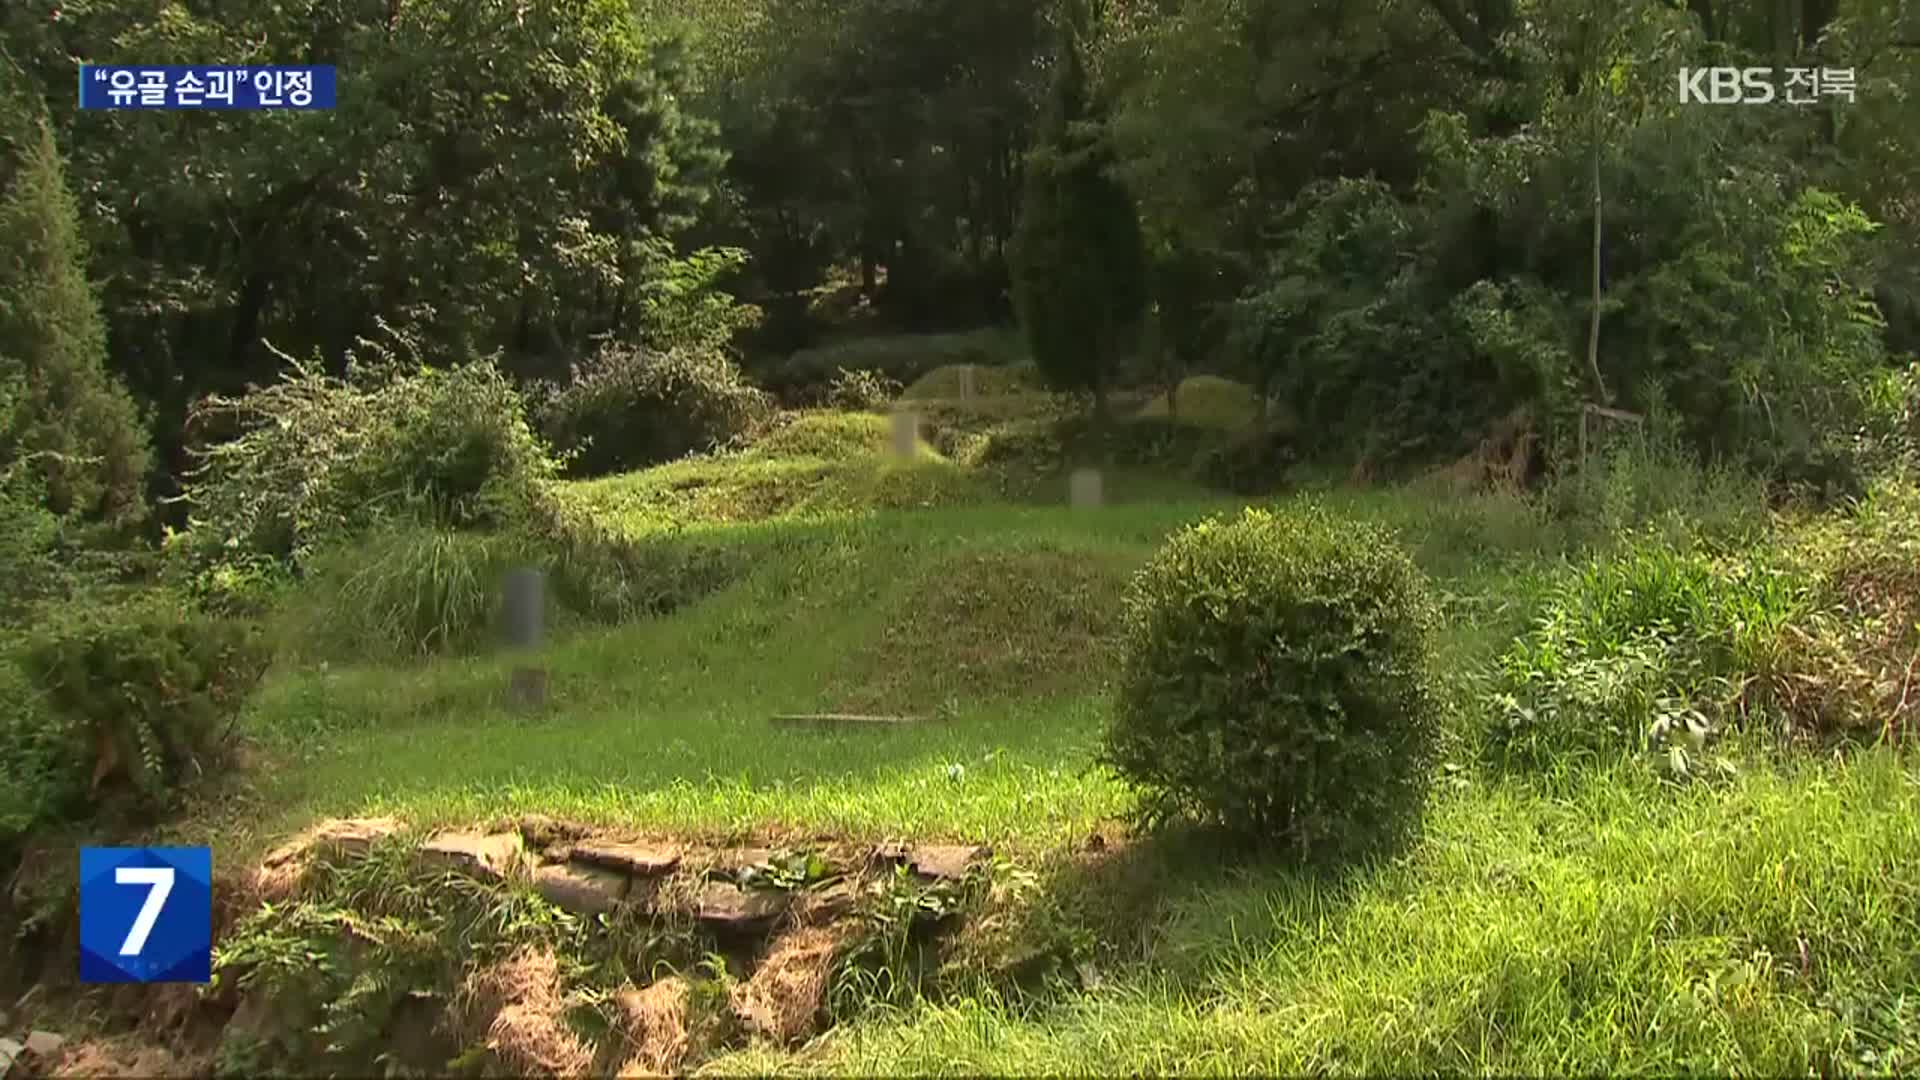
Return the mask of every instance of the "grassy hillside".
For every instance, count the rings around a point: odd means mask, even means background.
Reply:
[[[530,812],[682,838],[773,843],[911,838],[990,843],[999,855],[992,894],[948,957],[932,996],[843,1009],[829,1034],[800,1046],[737,1043],[703,1066],[714,1073],[1629,1071],[1843,1072],[1920,1061],[1913,974],[1920,966],[1920,761],[1891,748],[1820,758],[1737,741],[1724,747],[1725,773],[1680,785],[1647,758],[1536,773],[1486,766],[1470,724],[1451,730],[1441,782],[1423,837],[1397,860],[1330,872],[1261,861],[1176,834],[1127,838],[1132,795],[1094,760],[1116,662],[1114,634],[1128,577],[1174,529],[1245,504],[1157,473],[1157,499],[1073,511],[1059,497],[1008,502],[1002,474],[925,446],[914,463],[889,457],[885,416],[805,413],[750,450],[562,487],[561,498],[618,531],[662,543],[726,542],[752,554],[743,577],[669,616],[561,633],[536,659],[552,673],[550,707],[531,716],[501,706],[509,668],[530,658],[494,654],[407,664],[303,667],[276,672],[243,721],[261,756],[246,791],[181,823],[171,835],[213,842],[238,864],[322,815],[390,814],[422,827]],[[1434,583],[1443,605],[1440,650],[1457,717],[1483,716],[1488,667],[1559,593],[1592,530],[1508,496],[1331,487],[1285,496],[1393,527]],[[823,711],[904,712],[925,723],[881,731],[797,732],[770,725],[772,714]]]

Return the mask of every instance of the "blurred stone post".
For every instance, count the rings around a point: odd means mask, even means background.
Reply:
[[[960,367],[960,398],[963,403],[970,403],[974,395],[974,385],[975,367],[971,363]]]
[[[904,459],[911,459],[916,456],[919,433],[919,418],[917,413],[910,410],[898,409],[892,413],[892,449],[895,456]]]
[[[544,610],[544,576],[538,569],[522,568],[508,573],[504,588],[504,617],[508,647],[517,653],[531,653],[542,645]],[[511,672],[508,690],[509,703],[514,707],[525,710],[544,707],[548,696],[548,671],[543,667],[517,663]]]
[[[1103,504],[1103,475],[1099,470],[1090,468],[1080,468],[1072,473],[1070,481],[1070,496],[1071,504],[1075,509],[1096,508]]]

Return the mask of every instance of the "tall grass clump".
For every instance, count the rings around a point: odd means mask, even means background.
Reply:
[[[1702,543],[1642,530],[1613,553],[1594,556],[1564,573],[1536,626],[1503,656],[1492,706],[1491,745],[1501,758],[1531,767],[1563,767],[1645,749],[1661,751],[1672,766],[1684,772],[1711,737],[1737,729],[1791,742],[1836,738],[1894,738],[1911,732],[1920,707],[1913,679],[1920,642],[1920,498],[1910,487],[1892,485],[1850,510],[1787,528],[1742,547],[1717,553]]]
[[[1765,479],[1729,463],[1705,463],[1676,438],[1666,433],[1667,422],[1656,415],[1647,420],[1648,428],[1619,433],[1597,448],[1584,463],[1553,478],[1541,494],[1540,505],[1576,547],[1604,548],[1617,537],[1653,528],[1671,539],[1698,537],[1735,544],[1754,541],[1767,531],[1769,494]]]
[[[1312,506],[1280,516],[1251,508],[1235,521],[1209,520],[1175,535],[1136,577],[1126,601],[1124,663],[1116,710],[1106,733],[1103,758],[1143,791],[1148,820],[1190,819],[1305,853],[1351,850],[1399,832],[1423,806],[1441,707],[1432,665],[1433,606],[1425,579],[1388,533],[1369,525],[1341,521]]]

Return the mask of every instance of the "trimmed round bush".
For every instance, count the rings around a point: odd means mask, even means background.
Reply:
[[[1103,758],[1144,793],[1143,813],[1151,825],[1178,818],[1221,827],[1257,842],[1292,847],[1304,854],[1351,850],[1389,839],[1414,820],[1425,798],[1440,714],[1431,659],[1432,605],[1424,577],[1386,531],[1310,509],[1279,515],[1252,508],[1236,521],[1210,519],[1178,533],[1135,577],[1126,603],[1124,664],[1116,708],[1106,733]]]

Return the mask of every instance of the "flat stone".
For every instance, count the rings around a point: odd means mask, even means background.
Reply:
[[[736,871],[769,866],[774,856],[774,851],[766,848],[751,847],[730,850],[722,854],[718,861],[718,865],[729,870]]]
[[[808,890],[805,900],[805,910],[808,918],[819,921],[832,921],[850,913],[857,907],[861,894],[860,890],[852,879],[843,878],[824,887]]]
[[[520,832],[530,846],[543,848],[561,842],[576,840],[586,835],[589,830],[583,825],[556,819],[548,815],[530,812],[515,819],[511,826]]]
[[[332,819],[323,822],[302,836],[277,848],[265,858],[263,865],[271,868],[285,865],[308,854],[324,857],[362,858],[368,853],[375,842],[395,834],[404,827],[397,819],[382,817],[378,818]]]
[[[521,863],[523,851],[522,839],[516,831],[483,835],[473,833],[449,832],[433,838],[421,846],[420,853],[429,860],[484,881],[499,882],[515,872]]]
[[[989,855],[989,849],[979,846],[955,845],[931,845],[913,848],[910,858],[911,869],[919,875],[940,880],[958,880],[964,878],[971,867]]]
[[[790,897],[782,892],[743,889],[730,882],[716,881],[707,883],[697,898],[696,915],[702,921],[721,929],[744,930],[758,928],[778,917],[786,910]]]
[[[39,1058],[50,1058],[59,1053],[66,1041],[66,1037],[50,1032],[37,1030],[29,1033],[22,1047],[27,1053]]]
[[[569,862],[539,868],[534,875],[533,884],[540,895],[563,910],[580,915],[593,915],[613,911],[625,897],[629,888],[629,880],[624,874],[581,863]]]
[[[584,841],[573,846],[571,856],[574,861],[591,863],[642,876],[657,876],[671,872],[679,866],[682,856],[677,848],[604,841]]]

